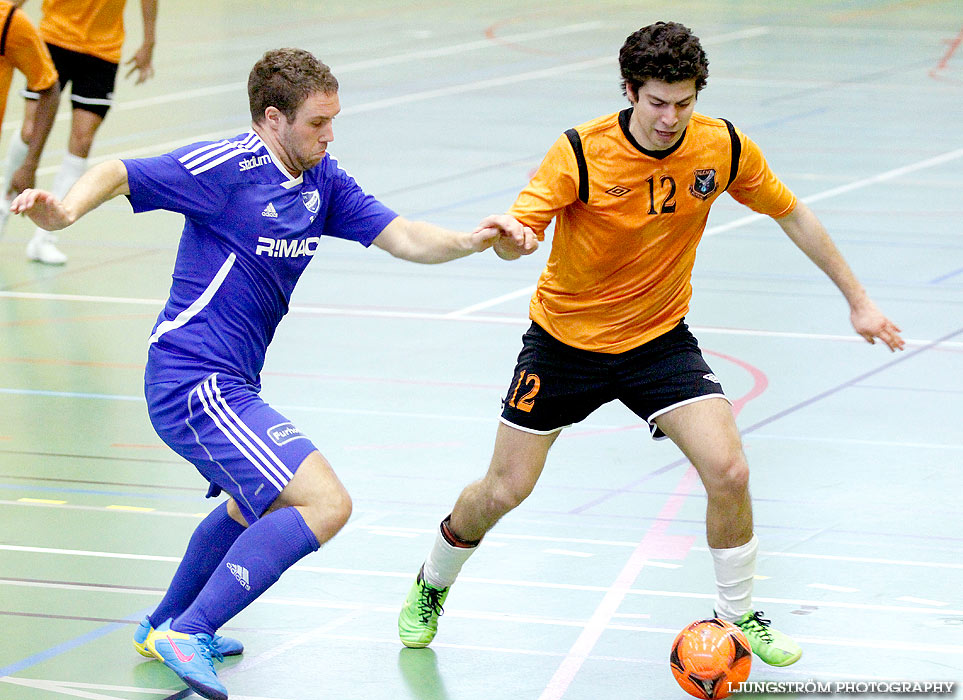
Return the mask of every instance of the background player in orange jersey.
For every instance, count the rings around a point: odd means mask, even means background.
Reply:
[[[836,284],[849,304],[853,328],[871,344],[879,337],[892,351],[904,347],[897,327],[882,314],[860,284],[817,218],[770,170],[758,146],[728,122],[693,113],[698,93],[706,85],[708,61],[697,37],[681,24],[658,22],[629,35],[618,57],[629,109],[590,121],[561,135],[509,212],[514,227],[529,226],[541,240],[550,221],[556,220],[551,253],[530,304],[531,328],[523,335],[523,346],[503,407],[488,474],[462,491],[413,585],[399,617],[399,634],[405,646],[424,647],[434,638],[444,599],[461,568],[490,527],[529,495],[541,473],[550,447],[564,427],[582,420],[602,404],[618,399],[649,423],[653,438],[671,438],[698,471],[708,496],[706,525],[717,585],[715,614],[742,627],[755,653],[767,663],[785,667],[800,658],[801,648],[753,609],[751,596],[757,548],[748,485],[748,467],[731,407],[683,319],[689,308],[694,257],[712,204],[727,190],[736,200],[775,219],[792,241]],[[490,220],[481,224],[499,228],[505,224]]]
[[[94,137],[112,103],[112,97],[124,39],[123,14],[126,0],[44,0],[39,30],[48,47],[60,78],[60,88],[71,82],[72,119],[68,148],[51,190],[61,200],[85,170]],[[5,169],[6,180],[9,184],[4,201],[0,205],[0,232],[10,214],[8,203],[24,187],[18,187],[11,174],[19,168],[27,153],[27,146],[37,125],[38,95],[28,86],[23,124],[19,139],[14,138],[9,149]],[[144,34],[143,44],[125,65],[132,66],[125,77],[137,73],[136,85],[153,76],[152,60],[158,0],[141,0]],[[47,264],[64,264],[68,258],[55,246],[56,236],[37,227],[26,249],[28,259]]]
[[[29,139],[22,144],[23,157],[16,168],[9,173],[10,190],[20,191],[35,186],[35,176],[41,153],[52,126],[56,114],[60,91],[58,75],[48,50],[37,30],[23,12],[18,10],[14,3],[0,0],[0,124],[3,119],[9,90],[15,68],[25,75],[28,88],[38,95],[34,118],[34,126]]]

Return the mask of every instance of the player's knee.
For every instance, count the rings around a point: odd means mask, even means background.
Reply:
[[[353,503],[351,498],[345,488],[337,489],[337,493],[331,494],[328,507],[329,519],[333,526],[340,530],[349,520],[353,510]]]
[[[744,457],[740,452],[726,458],[720,459],[711,465],[707,471],[708,475],[704,481],[707,492],[710,497],[739,498],[748,490],[749,482],[749,467]]]
[[[512,510],[519,505],[531,494],[534,484],[518,479],[504,478],[495,482],[489,492],[489,509],[499,517]]]
[[[352,513],[353,506],[351,497],[345,489],[339,484],[337,488],[330,488],[316,498],[310,510],[311,515],[309,525],[322,543],[333,536],[344,527]]]

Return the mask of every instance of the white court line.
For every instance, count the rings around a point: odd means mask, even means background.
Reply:
[[[332,70],[336,75],[407,62],[460,54],[478,50],[491,49],[504,50],[497,42],[485,39],[431,49],[412,51],[376,59],[352,62],[339,65],[331,61]],[[244,92],[248,86],[245,80],[190,90],[184,90],[151,97],[117,102],[111,108],[115,111],[127,111],[176,102],[187,101],[228,93]],[[497,38],[504,41],[516,42],[549,38],[597,29],[603,26],[603,22],[591,21],[542,30],[506,35]],[[2,131],[19,131],[22,125],[22,120],[2,124]],[[71,117],[70,110],[60,110],[55,121],[68,121]]]
[[[806,587],[817,589],[845,593],[855,593],[861,590],[857,588],[841,586],[829,584],[815,583],[809,583]]]
[[[760,551],[758,556],[817,560],[890,566],[916,567],[958,570],[963,569],[963,563],[892,559],[770,551]],[[179,557],[107,552],[0,544],[0,551],[11,551],[40,554],[155,561],[180,562]],[[498,533],[490,535],[497,544],[504,545],[500,540],[525,540],[552,543],[610,546],[635,549],[637,543],[626,541],[598,540]],[[294,565],[296,569],[321,573],[334,573],[354,575],[408,577],[407,573],[402,573],[349,569],[320,568],[303,565]],[[434,535],[435,530],[393,527],[384,530],[396,536]],[[30,507],[45,507],[58,508],[67,506],[48,504],[24,504],[17,501],[0,500],[0,505],[22,505]],[[173,515],[181,517],[202,518],[206,514],[193,514],[157,511],[153,511],[145,515]],[[378,532],[383,529],[372,525],[357,524],[354,528]],[[649,565],[665,568],[678,566],[650,560]],[[104,507],[93,506],[73,506],[79,509],[104,511]],[[693,546],[690,551],[706,553],[710,550],[703,546]],[[600,586],[578,587],[579,590],[606,590]],[[346,528],[353,527],[350,521]]]
[[[582,70],[617,63],[614,56],[605,56],[518,74],[407,94],[347,107],[342,110],[342,116],[380,110],[386,107],[497,87],[559,75],[566,75],[575,70]],[[219,131],[198,136],[183,138],[142,148],[102,155],[89,159],[92,164],[119,157],[134,157],[147,154],[162,153],[191,142],[214,140],[235,135],[239,129],[247,128],[239,125],[236,129]],[[757,27],[709,38],[703,41],[704,45],[744,39],[766,34],[769,30],[764,27]],[[46,166],[37,170],[37,176],[58,172],[59,165]],[[215,86],[216,91],[227,91],[227,86]],[[231,84],[240,90],[244,84]]]
[[[963,569],[963,564],[948,562],[939,562],[908,560],[898,560],[868,557],[854,557],[834,555],[828,555],[788,552],[767,551],[760,551],[758,556],[793,558],[873,564],[895,566],[943,568],[950,569]],[[691,551],[709,552],[709,548],[694,546]]]
[[[963,147],[904,166],[817,193],[800,199],[807,204],[830,198],[934,166],[944,164],[963,157]],[[705,230],[703,237],[708,237],[736,229],[769,217],[753,213],[727,223],[710,227]],[[447,317],[456,318],[475,309],[486,308],[494,304],[484,301],[450,313]],[[530,292],[535,288],[530,286],[501,296],[495,299],[506,300]],[[813,337],[809,334],[771,333],[773,336],[777,335],[785,337]],[[733,332],[733,329],[716,329],[710,332]],[[822,336],[827,339],[840,339],[840,336]],[[849,341],[854,339],[847,336],[842,338]],[[747,334],[753,334],[755,331],[742,331]],[[861,338],[854,338],[860,342],[866,342]],[[698,329],[700,333],[708,331]],[[963,345],[959,342],[952,345]]]
[[[173,693],[171,689],[159,689],[125,686],[85,683],[74,681],[32,679],[6,676],[0,678],[0,682],[77,697],[86,698],[90,700],[126,700],[121,697],[88,692],[83,691],[98,690],[136,694],[169,696]],[[286,700],[281,698],[260,696],[238,695],[231,695],[236,700]]]
[[[476,311],[482,310],[522,296],[530,296],[535,290],[535,285],[532,285],[506,294],[451,312],[444,314],[442,318],[454,318],[467,315]]]
[[[357,619],[365,611],[357,609],[319,627],[289,639],[283,643],[253,657],[246,657],[239,663],[224,671],[219,675],[226,676],[231,676],[241,673],[289,651],[294,648],[310,642],[343,626]]]
[[[480,653],[560,658],[564,656],[564,652],[558,652],[539,650],[450,643],[435,641],[430,647],[434,649],[447,649]],[[852,679],[862,681],[872,680],[883,681],[894,681],[903,679],[886,676],[878,676],[862,672],[841,673],[817,669],[805,664],[803,670],[791,667],[774,670],[780,674],[796,675],[807,679],[816,678]],[[341,634],[337,635],[326,635],[321,638],[336,641],[357,642],[369,646],[373,644],[382,644],[397,648],[398,642],[397,637],[378,637]],[[593,655],[588,658],[592,661],[601,661],[622,664],[628,663],[655,666],[665,669],[666,661],[663,657],[657,660],[641,658],[604,655]],[[676,634],[678,630],[671,630],[671,634]]]
[[[905,602],[943,607],[949,604],[946,602],[920,598],[909,596],[903,596],[896,599]]]
[[[571,557],[588,558],[595,556],[593,553],[559,549],[544,549],[543,553]]]
[[[465,583],[545,590],[576,591],[660,599],[682,599],[698,601],[710,604],[717,598],[715,594],[629,588],[616,590],[602,586],[538,582],[461,576],[458,581]],[[963,610],[943,608],[801,599],[793,599],[753,596],[755,602],[798,608],[802,606],[892,614],[896,613],[920,616],[963,616]],[[91,593],[116,593],[124,595],[145,595],[159,597],[164,593],[158,589],[36,581],[0,580],[0,586],[7,586],[59,590],[80,591]],[[363,602],[349,602],[339,600],[280,598],[282,597],[259,597],[258,602],[294,607],[348,610],[360,609],[397,615],[397,606],[381,606]],[[295,565],[294,570],[331,575],[343,574],[392,578],[410,580],[415,575],[411,572],[388,572],[339,569]],[[518,617],[508,613],[459,610],[445,611],[446,617],[511,621]],[[586,620],[561,619],[523,616],[518,619],[535,624],[585,627]],[[607,628],[607,624],[598,629]]]
[[[530,324],[530,319],[522,316],[472,316],[468,314],[516,297],[531,294],[534,290],[533,285],[519,290],[451,312],[435,313],[343,308],[293,304],[289,308],[290,314],[317,315],[356,318],[382,318],[479,323],[526,326]],[[0,290],[0,299],[6,298],[28,301],[56,301],[72,303],[97,303],[150,306],[159,310],[167,300],[160,299],[11,291]],[[787,338],[821,341],[825,340],[852,343],[866,343],[860,336],[775,331],[703,326],[690,326],[691,330],[700,335],[724,335],[758,337]],[[909,338],[905,340],[907,346],[924,346],[932,343],[932,339],[917,339]],[[940,347],[963,348],[963,342],[943,342]]]
[[[804,437],[773,434],[762,434],[756,433],[744,436],[744,440],[762,440],[816,442],[862,445],[888,447],[901,447],[917,449],[958,450],[963,448],[963,444],[933,443],[923,443],[903,441],[868,440],[864,439],[816,437]],[[909,389],[914,392],[917,389]]]

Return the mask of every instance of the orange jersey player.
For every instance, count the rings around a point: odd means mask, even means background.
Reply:
[[[753,608],[751,596],[758,542],[754,533],[746,459],[729,401],[684,321],[692,294],[691,279],[695,256],[712,205],[726,190],[738,201],[776,220],[793,242],[829,276],[849,302],[854,329],[871,343],[880,338],[892,351],[904,346],[898,330],[872,302],[814,214],[771,172],[759,148],[730,123],[694,113],[698,92],[706,85],[708,62],[699,40],[682,24],[658,22],[628,36],[618,57],[628,108],[571,129],[557,139],[527,187],[519,194],[506,219],[482,221],[482,225],[516,235],[528,226],[539,239],[553,219],[555,224],[551,253],[530,304],[531,320],[504,403],[488,474],[462,491],[448,517],[441,522],[435,543],[417,576],[399,616],[399,634],[404,645],[423,648],[433,640],[450,586],[487,531],[531,493],[544,467],[550,447],[564,428],[582,420],[603,404],[617,399],[648,423],[654,439],[670,438],[697,470],[707,493],[706,527],[717,587],[713,616],[735,623],[745,632],[754,653],[769,665],[786,666],[801,658],[801,647]]]
[[[6,0],[0,0],[0,124],[3,119],[9,91],[15,68],[25,75],[28,88],[38,94],[38,104],[34,129],[30,139],[24,143],[24,157],[20,164],[10,172],[9,189],[19,191],[34,186],[35,174],[42,150],[54,120],[60,92],[57,72],[48,50],[37,30],[23,12]]]
[[[690,280],[696,253],[712,203],[725,191],[754,210],[779,219],[797,206],[795,196],[772,174],[758,146],[725,121],[693,113],[683,138],[664,151],[654,151],[639,143],[631,132],[632,107],[571,129],[554,143],[529,185],[519,195],[509,214],[532,228],[541,238],[553,217],[556,221],[550,257],[530,306],[531,319],[556,338],[576,348],[609,353],[624,352],[659,337],[676,326],[688,310],[692,290]]]
[[[61,90],[71,83],[72,118],[68,150],[51,189],[62,198],[87,168],[87,160],[95,135],[113,102],[113,93],[125,35],[123,16],[126,0],[43,0],[39,29],[59,74]],[[158,0],[141,0],[144,35],[144,42],[127,63],[130,67],[127,76],[137,73],[136,84],[141,83],[153,75],[152,61]],[[26,249],[27,258],[34,261],[49,264],[64,264],[68,257],[55,246],[56,236],[37,227]],[[37,94],[28,88],[24,93],[27,100],[20,140],[14,139],[10,146],[6,169],[8,173],[17,168],[34,127]],[[0,217],[0,231],[5,223],[5,217]],[[10,209],[3,206],[5,216]],[[21,190],[15,189],[7,198]]]
[[[42,18],[39,24],[41,34],[46,42],[75,52],[90,55],[115,64],[121,61],[121,50],[125,36],[123,14],[126,0],[44,0],[42,7]]]

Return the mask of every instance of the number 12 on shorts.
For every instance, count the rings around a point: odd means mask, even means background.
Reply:
[[[508,403],[509,406],[525,412],[531,412],[534,403],[534,399],[538,392],[540,387],[540,380],[537,374],[528,373],[524,370],[522,370],[516,383],[511,398]],[[528,390],[515,404],[519,393],[524,385]]]

